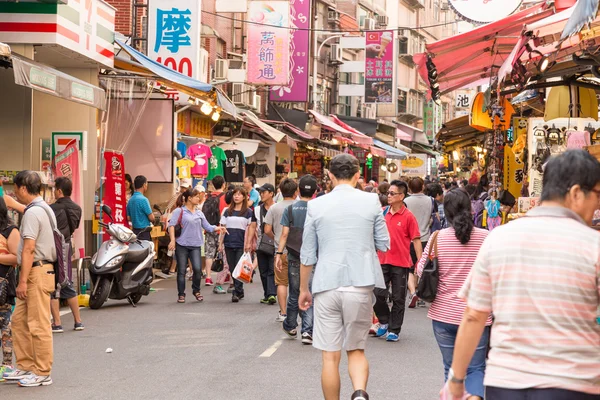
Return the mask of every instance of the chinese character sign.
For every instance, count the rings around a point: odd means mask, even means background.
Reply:
[[[287,85],[289,80],[290,33],[289,26],[289,1],[253,1],[249,3],[248,13],[250,21],[248,28],[248,48],[247,79],[248,83],[271,85]]]
[[[368,31],[366,35],[365,83],[365,103],[392,103],[393,93],[394,59],[394,39],[393,31]]]
[[[433,140],[435,126],[434,119],[434,113],[435,105],[432,100],[424,105],[423,116],[424,133],[429,140]]]
[[[308,100],[309,55],[310,32],[311,18],[310,20],[311,11],[310,0],[290,0],[290,26],[299,29],[290,31],[290,49],[289,82],[284,86],[274,86],[270,94],[270,100],[275,101],[304,102]]]
[[[115,152],[106,151],[104,154],[105,172],[105,183],[103,191],[103,204],[107,205],[111,208],[113,217],[115,223],[129,226],[127,219],[126,206],[126,189],[124,175],[124,159],[123,154]],[[112,222],[107,215],[103,215],[103,220],[105,223]],[[105,234],[105,241],[109,236]]]
[[[150,0],[148,15],[148,56],[155,61],[183,74],[196,79],[200,78],[200,50],[201,4],[199,0]]]
[[[81,168],[81,159],[80,155],[79,144],[76,140],[72,140],[65,148],[56,155],[54,159],[55,177],[66,177],[70,179],[72,183],[72,190],[71,199],[83,209],[84,207]],[[85,243],[85,233],[83,223],[75,231],[73,237],[73,253],[76,259],[85,257],[84,245]]]

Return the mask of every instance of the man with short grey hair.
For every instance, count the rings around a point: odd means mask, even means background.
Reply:
[[[53,384],[50,374],[53,362],[53,344],[50,320],[50,295],[55,289],[55,279],[53,263],[57,261],[57,256],[52,226],[58,226],[53,212],[40,195],[42,183],[38,174],[32,171],[21,171],[14,179],[16,197],[20,204],[26,205],[20,228],[21,240],[17,255],[17,261],[20,266],[16,308],[12,318],[13,345],[18,368],[2,377],[8,381],[18,381],[19,385],[25,387],[45,386]]]
[[[378,196],[355,189],[360,176],[360,167],[357,158],[347,154],[342,154],[332,158],[329,175],[335,187],[328,195],[308,202],[301,251],[301,283],[299,301],[300,309],[307,311],[313,301],[309,288],[310,275],[316,263],[312,287],[314,302],[313,346],[321,350],[323,359],[322,384],[325,400],[339,399],[340,391],[339,366],[342,346],[347,351],[349,372],[354,391],[352,400],[369,400],[366,391],[369,367],[364,351],[372,318],[373,288],[386,288],[376,251],[389,251],[390,239]]]

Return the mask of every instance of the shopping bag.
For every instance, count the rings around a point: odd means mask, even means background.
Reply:
[[[458,398],[454,397],[451,393],[447,381],[444,386],[440,392],[440,400],[465,400],[472,396],[471,395],[465,392],[462,397]]]
[[[245,283],[250,283],[252,278],[252,274],[254,269],[253,261],[250,253],[244,253],[237,264],[232,275],[234,279],[237,279]]]

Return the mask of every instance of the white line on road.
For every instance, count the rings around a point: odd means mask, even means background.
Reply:
[[[61,317],[65,315],[70,314],[72,312],[70,308],[69,308],[66,310],[60,311],[59,314]],[[79,307],[80,310],[86,307]]]
[[[267,358],[272,356],[282,344],[282,340],[278,340],[271,346],[262,353],[259,357],[262,358]]]

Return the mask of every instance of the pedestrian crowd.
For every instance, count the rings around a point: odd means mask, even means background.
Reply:
[[[352,400],[368,400],[367,387],[369,365],[364,351],[370,335],[392,343],[401,341],[406,308],[427,307],[434,337],[440,350],[445,381],[441,395],[457,399],[521,400],[600,399],[600,326],[596,323],[600,301],[600,235],[589,227],[595,211],[600,208],[600,163],[587,153],[574,150],[553,158],[546,165],[540,206],[508,224],[502,216],[515,205],[514,197],[484,175],[476,180],[438,182],[417,177],[365,182],[357,158],[344,153],[333,158],[321,187],[313,175],[282,179],[277,188],[269,183],[258,186],[253,176],[247,176],[241,186],[227,186],[222,176],[213,177],[208,194],[203,187],[183,188],[172,198],[168,223],[169,249],[175,256],[171,271],[177,274],[177,303],[185,303],[187,280],[191,280],[193,299],[203,301],[201,280],[218,295],[230,294],[232,303],[246,302],[244,284],[250,282],[238,273],[245,267],[257,272],[262,284],[261,304],[274,306],[274,316],[288,337],[322,350],[322,389],[325,400],[339,399],[341,350],[346,350],[353,389]],[[0,202],[0,278],[8,282],[7,303],[0,305],[4,380],[18,380],[21,386],[50,385],[52,361],[52,332],[63,332],[55,292],[53,263],[57,260],[51,228],[54,224],[69,239],[80,224],[81,209],[70,200],[70,180],[56,181],[58,201],[50,207],[39,197],[41,182],[36,174],[26,170],[15,177],[17,204]],[[126,208],[134,230],[140,233],[155,219],[146,196],[147,180],[139,175],[132,182],[134,192]],[[71,306],[76,330],[84,329],[71,285],[57,295]],[[24,212],[20,233],[7,217],[7,206]],[[14,266],[21,266],[18,281]],[[14,349],[16,368],[11,367]]]

